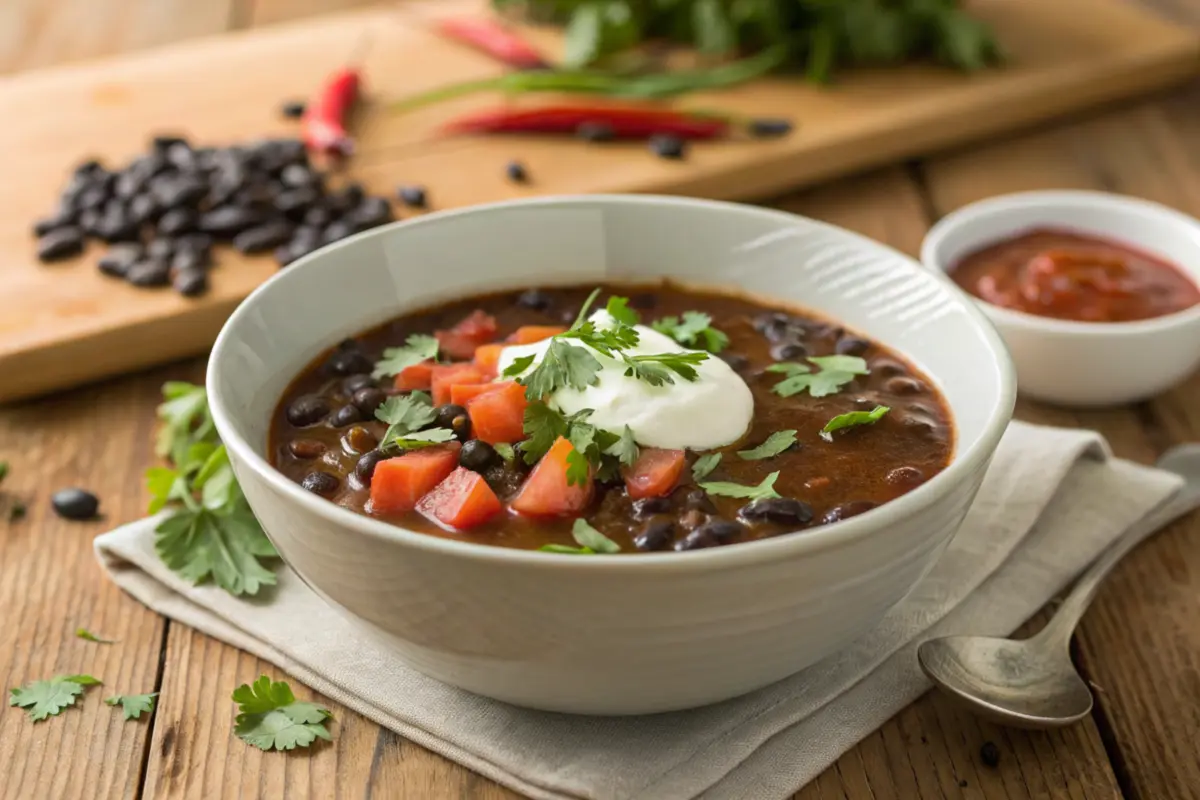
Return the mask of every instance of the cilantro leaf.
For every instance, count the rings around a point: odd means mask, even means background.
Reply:
[[[778,364],[768,367],[766,371],[786,373],[789,377],[774,386],[772,390],[781,397],[789,397],[807,390],[811,396],[817,398],[836,393],[852,381],[857,376],[869,374],[866,362],[860,357],[841,355],[819,357],[811,357],[807,360],[820,368],[820,372],[814,373],[805,365],[792,363]]]
[[[623,297],[613,296],[607,301],[606,310],[609,315],[618,322],[627,326],[634,326],[640,323],[640,316],[636,310],[629,308],[628,303],[628,298]]]
[[[640,450],[634,439],[633,433],[630,427],[626,425],[614,443],[603,447],[603,453],[613,456],[623,465],[631,466],[637,461],[640,454]]]
[[[110,644],[115,643],[115,640],[111,640],[100,637],[84,628],[81,627],[76,629],[75,634],[76,637],[90,642],[102,644]]]
[[[524,413],[523,431],[527,437],[520,445],[524,461],[528,464],[534,464],[545,454],[559,437],[566,435],[568,427],[566,419],[557,411],[551,408],[543,402],[537,401],[528,404]]]
[[[601,363],[585,348],[570,344],[561,338],[554,337],[541,361],[534,370],[519,381],[526,386],[526,395],[529,400],[539,400],[562,388],[573,388],[580,391],[598,382],[598,374],[601,369]]]
[[[756,447],[748,450],[737,451],[738,456],[745,460],[758,460],[772,457],[787,450],[796,444],[796,430],[786,430],[773,433],[762,443]]]
[[[318,737],[331,742],[332,738],[324,723],[333,717],[329,710],[314,703],[297,701],[287,682],[273,682],[264,674],[251,685],[243,684],[233,691],[232,700],[240,705],[234,729],[237,736],[249,744],[264,750],[291,750],[297,747],[309,747]]]
[[[6,461],[0,461],[0,482],[2,482],[7,475],[9,471],[9,463]]]
[[[699,481],[708,476],[716,467],[722,459],[722,453],[709,453],[699,457],[693,465],[692,470],[693,479]]]
[[[456,438],[455,432],[448,428],[431,428],[396,437],[390,440],[386,439],[382,441],[380,445],[381,449],[399,448],[405,450],[411,450],[424,448],[451,441]]]
[[[587,547],[578,547],[553,543],[549,543],[538,547],[538,551],[572,555],[584,555],[595,554],[595,551]]]
[[[668,371],[673,372],[690,382],[699,378],[694,366],[710,358],[708,353],[697,351],[680,353],[668,353],[630,356],[622,355],[624,363],[628,366],[624,376],[638,378],[655,386],[675,382]]]
[[[672,316],[661,318],[652,324],[653,329],[670,337],[685,347],[700,347],[713,353],[719,353],[729,345],[729,338],[725,333],[711,326],[712,320],[711,316],[705,313],[694,311],[683,312],[682,318]]]
[[[263,566],[260,558],[278,556],[238,489],[237,498],[223,509],[182,508],[159,524],[155,531],[155,550],[165,564],[184,579],[196,584],[210,578],[221,588],[235,595],[255,595],[263,585],[275,585],[275,573]]]
[[[878,405],[870,411],[857,411],[845,413],[837,416],[830,420],[821,431],[820,436],[827,441],[833,441],[832,433],[838,430],[857,426],[873,424],[879,420],[890,411],[889,407]]]
[[[388,348],[383,351],[381,360],[376,363],[372,376],[377,379],[398,374],[408,367],[429,360],[436,359],[438,351],[438,342],[434,337],[422,334],[415,334],[408,337],[403,347]]]
[[[32,721],[37,722],[59,714],[66,708],[74,705],[77,699],[83,694],[85,686],[101,684],[99,680],[87,675],[76,675],[72,676],[56,676],[49,680],[34,681],[21,688],[12,688],[10,692],[9,705],[26,709]]]
[[[205,387],[184,382],[173,381],[163,384],[164,402],[158,406],[156,413],[163,422],[156,439],[156,455],[169,457],[177,466],[184,461],[187,448],[194,443],[215,440],[216,432],[209,410]]]
[[[567,468],[566,474],[568,485],[586,485],[591,478],[591,464],[588,457],[589,450],[598,449],[595,442],[596,428],[588,423],[568,420],[568,430],[567,437],[573,447],[566,460]]]
[[[413,392],[408,395],[399,395],[390,397],[375,410],[375,417],[389,426],[380,440],[382,448],[395,439],[423,428],[432,423],[436,418],[429,395],[422,392]]]
[[[589,295],[581,307],[574,321],[571,326],[570,330],[575,330],[584,325],[591,307],[602,290],[597,286]]]
[[[515,454],[513,446],[507,443],[497,443],[491,446],[501,458],[501,459],[507,463],[511,463],[515,458]]]
[[[591,321],[587,321],[578,327],[557,336],[563,339],[574,339],[589,346],[607,356],[612,357],[614,352],[630,348],[638,344],[640,340],[640,336],[635,328],[622,324],[618,322],[615,326],[599,328]]]
[[[125,720],[134,720],[139,719],[142,713],[149,713],[153,711],[158,692],[139,695],[117,695],[104,699],[105,703],[110,706],[121,706]]]
[[[776,471],[769,474],[758,486],[747,486],[730,482],[718,482],[698,483],[699,487],[709,494],[728,497],[754,499],[774,498],[780,496],[774,489],[774,485],[780,473]]]
[[[621,549],[618,544],[602,534],[582,518],[577,518],[573,524],[572,535],[579,546],[575,547],[557,544],[547,544],[540,547],[539,551],[573,555],[612,554],[618,553]]]
[[[515,377],[523,375],[528,369],[535,359],[535,355],[531,354],[526,356],[516,357],[513,361],[502,373],[502,377]]]

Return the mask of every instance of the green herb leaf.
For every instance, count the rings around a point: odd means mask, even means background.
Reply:
[[[702,348],[712,353],[719,353],[729,345],[729,338],[725,333],[711,326],[711,315],[696,311],[683,312],[682,318],[672,316],[659,319],[652,324],[653,329],[670,337],[685,347],[695,347]]]
[[[0,483],[4,480],[7,475],[9,471],[9,463],[6,461],[0,461]]]
[[[183,508],[160,523],[155,531],[155,549],[164,563],[183,578],[195,584],[211,578],[216,585],[234,595],[256,595],[262,586],[276,584],[275,573],[263,566],[260,559],[277,557],[277,553],[238,490],[233,501],[223,509]]]
[[[324,724],[333,717],[329,710],[314,703],[297,701],[287,682],[273,682],[264,674],[251,685],[243,684],[233,691],[232,700],[240,705],[234,729],[237,736],[249,744],[264,750],[291,750],[297,747],[307,747],[320,738],[331,742],[332,738]]]
[[[774,485],[780,473],[776,471],[769,474],[758,486],[747,486],[730,482],[711,482],[698,484],[705,492],[715,495],[736,498],[758,499],[773,498],[781,496],[774,489]]]
[[[839,415],[830,420],[821,431],[821,437],[827,441],[833,441],[832,433],[842,429],[875,423],[890,411],[889,407],[878,405],[870,411],[855,411]]]
[[[544,403],[537,401],[528,404],[524,413],[523,430],[527,438],[519,445],[525,462],[532,465],[541,459],[559,437],[567,436],[568,424],[564,416]]]
[[[166,382],[163,387],[164,402],[157,407],[157,415],[163,421],[156,440],[156,455],[169,457],[173,463],[178,465],[184,462],[187,449],[196,442],[208,442],[216,440],[215,428],[209,410],[205,387],[183,382]]]
[[[399,395],[390,397],[375,410],[375,417],[389,426],[380,440],[381,446],[425,427],[434,422],[436,418],[429,395],[422,392],[413,392],[408,395]]]
[[[598,382],[601,364],[587,349],[570,344],[561,337],[554,337],[537,367],[520,381],[526,388],[526,395],[529,400],[538,400],[552,394],[559,389],[568,387],[581,391]]]
[[[104,702],[110,706],[121,705],[124,720],[134,720],[139,719],[142,713],[149,713],[153,711],[158,692],[148,694],[123,696],[119,695],[106,698]]]
[[[438,351],[438,342],[434,337],[422,334],[412,334],[405,340],[405,346],[385,349],[380,360],[376,364],[372,374],[376,379],[397,375],[408,367],[429,360],[436,359]]]
[[[620,546],[597,530],[583,518],[577,518],[573,524],[572,531],[572,536],[581,547],[588,548],[598,553],[611,554],[620,552]]]
[[[701,455],[695,462],[692,467],[693,480],[699,481],[708,476],[718,465],[722,458],[722,454],[718,452]]]
[[[552,543],[547,543],[537,549],[542,552],[547,552],[572,555],[586,555],[595,554],[595,551],[587,547],[576,547]]]
[[[576,8],[566,29],[563,58],[563,66],[570,68],[581,67],[593,61],[601,53],[602,17],[602,10],[598,2],[588,2]]]
[[[791,448],[796,442],[796,430],[786,430],[773,433],[761,444],[754,448],[737,452],[738,456],[745,460],[757,460],[769,458],[779,454]]]
[[[772,390],[781,397],[789,397],[807,390],[811,396],[817,398],[836,393],[859,376],[870,374],[866,363],[862,358],[842,355],[820,357],[811,357],[807,360],[820,368],[820,372],[812,373],[806,365],[792,363],[776,364],[766,369],[772,372],[783,372],[790,376],[774,386]]]
[[[613,296],[607,301],[606,310],[609,315],[618,322],[624,325],[631,326],[639,325],[640,319],[638,312],[628,306],[628,298],[623,297]]]
[[[533,363],[536,357],[534,354],[527,355],[515,358],[509,366],[502,373],[503,377],[517,377],[523,375]]]
[[[455,432],[448,428],[431,428],[381,441],[380,448],[385,449],[399,448],[405,450],[421,449],[452,441],[456,438]]]
[[[588,452],[598,448],[595,443],[596,429],[592,424],[584,422],[573,422],[568,419],[568,430],[567,437],[574,449],[568,454],[566,462],[567,466],[566,474],[568,485],[586,485],[591,479],[591,464],[588,457]]]
[[[110,640],[102,638],[84,628],[81,627],[76,629],[75,634],[76,637],[90,642],[102,644],[110,644],[115,643],[115,640]]]
[[[732,25],[721,0],[692,0],[692,16],[697,48],[700,52],[710,55],[725,55],[732,51],[736,45],[736,31]]]
[[[497,443],[491,446],[501,458],[507,463],[511,463],[515,459],[515,454],[513,446],[507,443]]]
[[[634,439],[634,434],[627,424],[615,441],[603,447],[603,452],[616,458],[622,465],[631,466],[637,461],[640,454],[640,450]]]
[[[85,686],[98,685],[102,682],[90,675],[74,675],[72,676],[57,676],[49,680],[34,681],[23,687],[10,689],[9,705],[26,709],[32,721],[37,722],[59,714],[68,707],[72,706],[83,693]]]
[[[627,367],[625,376],[638,378],[654,386],[674,383],[671,371],[690,382],[699,378],[694,366],[708,359],[708,353],[696,351],[694,352],[670,353],[630,356],[623,354],[622,358]]]

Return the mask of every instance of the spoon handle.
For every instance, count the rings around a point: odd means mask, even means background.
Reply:
[[[1061,642],[1064,647],[1068,646],[1074,630],[1095,596],[1102,581],[1119,561],[1146,538],[1188,512],[1200,505],[1200,495],[1187,485],[1160,504],[1128,529],[1102,553],[1080,577],[1044,629],[1037,634],[1037,638]]]

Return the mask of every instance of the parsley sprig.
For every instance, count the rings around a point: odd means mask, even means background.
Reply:
[[[237,736],[250,744],[263,750],[291,750],[297,747],[307,747],[320,738],[328,741],[333,739],[324,724],[333,717],[329,710],[315,703],[297,701],[287,682],[273,682],[267,675],[263,675],[251,685],[242,684],[232,693],[232,700],[240,705],[234,729]]]
[[[169,507],[173,512],[155,530],[155,547],[159,556],[170,569],[192,584],[210,580],[233,595],[255,594],[265,585],[275,585],[277,576],[262,561],[278,556],[250,509],[233,474],[225,449],[216,435],[203,387],[174,381],[163,386],[165,401],[157,410],[164,423],[158,439],[159,451],[169,456],[171,467],[153,467],[146,472],[147,486],[151,494],[150,514]]]
[[[865,360],[856,356],[833,355],[820,357],[810,357],[806,360],[818,367],[820,371],[815,373],[808,365],[792,362],[774,364],[766,368],[767,372],[781,373],[787,376],[784,380],[775,385],[772,390],[781,397],[790,397],[807,390],[812,397],[818,398],[837,393],[858,376],[870,374]]]

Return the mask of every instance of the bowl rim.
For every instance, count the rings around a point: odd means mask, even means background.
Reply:
[[[1016,398],[1016,370],[996,328],[944,273],[927,270],[912,258],[881,243],[839,227],[788,212],[728,202],[660,195],[597,194],[548,196],[484,204],[443,211],[365,231],[298,260],[260,285],[235,309],[222,328],[212,348],[206,382],[210,410],[220,438],[230,452],[281,498],[328,524],[347,528],[361,535],[449,557],[538,568],[654,573],[702,572],[747,566],[839,546],[871,535],[885,534],[890,524],[937,503],[990,459],[1010,421]],[[598,554],[589,558],[465,542],[417,532],[348,510],[310,493],[278,471],[235,431],[225,400],[221,371],[213,368],[233,341],[233,331],[243,317],[253,314],[256,304],[282,281],[318,266],[328,255],[366,237],[387,236],[399,226],[441,225],[463,216],[482,215],[509,208],[662,204],[764,218],[783,224],[794,224],[797,219],[851,238],[858,245],[901,260],[943,282],[960,303],[967,319],[979,327],[987,346],[992,350],[999,375],[999,394],[977,440],[967,450],[957,453],[945,469],[912,491],[863,514],[839,522],[728,547],[708,548],[687,553],[639,553],[635,557]]]
[[[1154,218],[1178,227],[1181,234],[1190,234],[1200,249],[1200,220],[1157,202],[1110,192],[1065,189],[1061,190],[1036,190],[999,195],[969,203],[942,217],[927,232],[920,249],[920,261],[930,269],[948,276],[954,270],[941,252],[948,238],[959,229],[1017,209],[1103,209],[1146,219]],[[968,293],[973,302],[983,308],[985,314],[1000,324],[1053,334],[1086,337],[1104,337],[1158,333],[1200,322],[1200,304],[1159,317],[1129,322],[1091,322],[1058,319],[1000,307]],[[972,247],[977,248],[1003,240],[1003,235],[975,237]],[[1185,266],[1176,265],[1181,272],[1200,288],[1200,272]],[[1063,225],[1080,231],[1105,236],[1106,232],[1096,227]]]

